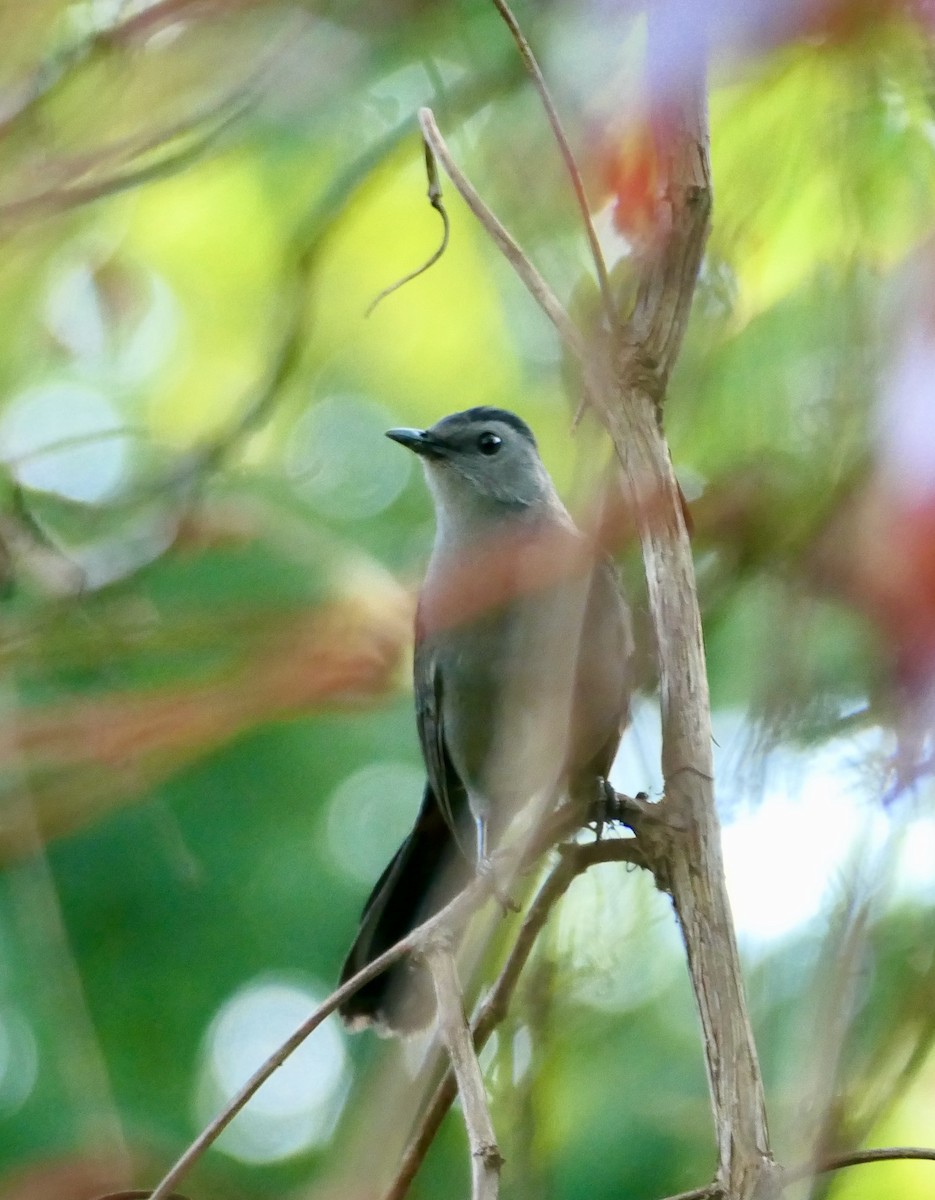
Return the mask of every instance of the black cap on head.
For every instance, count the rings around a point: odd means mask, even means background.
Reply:
[[[529,425],[513,412],[492,406],[476,406],[464,411],[452,414],[439,421],[433,428],[442,431],[448,424],[460,427],[487,422],[500,422],[514,429],[534,447],[538,446]]]

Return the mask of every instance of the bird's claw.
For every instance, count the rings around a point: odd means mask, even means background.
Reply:
[[[620,823],[629,824],[628,818],[632,819],[634,812],[642,812],[648,800],[647,792],[639,792],[632,798],[616,791],[606,779],[599,779],[597,793],[586,824],[588,828],[593,829],[597,841],[601,840],[606,826]]]
[[[607,779],[599,778],[598,783],[597,794],[595,798],[587,825],[595,832],[595,841],[600,841],[603,836],[605,826],[614,822],[619,819],[619,807],[617,794]]]

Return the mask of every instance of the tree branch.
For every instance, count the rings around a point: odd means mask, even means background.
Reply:
[[[678,488],[659,418],[661,401],[682,340],[709,226],[711,188],[703,65],[697,75],[666,101],[666,141],[658,148],[667,182],[668,236],[642,274],[633,315],[621,333],[611,371],[614,387],[594,390],[600,414],[614,442],[639,525],[660,676],[666,814],[676,819],[646,843],[658,884],[671,893],[682,932],[704,1037],[704,1050],[718,1145],[716,1187],[732,1200],[775,1194],[776,1171],[770,1151],[762,1081],[743,989],[739,957],[724,876],[714,791],[710,706],[701,623],[691,549]],[[650,11],[650,54],[658,34]]]
[[[472,1161],[472,1200],[498,1200],[500,1169],[503,1163],[489,1111],[483,1079],[466,1019],[453,954],[447,940],[436,938],[425,951],[424,958],[432,975],[437,1005],[439,1031],[448,1053],[460,1096]]]
[[[430,941],[449,928],[460,926],[490,895],[490,885],[486,876],[478,876],[448,904],[335,990],[256,1071],[238,1093],[202,1131],[159,1183],[148,1200],[168,1200],[169,1194],[204,1154],[263,1084],[335,1009],[367,983],[405,955],[423,950]],[[552,814],[522,851],[518,863],[515,847],[505,847],[492,857],[492,874],[494,878],[507,878],[514,872],[529,868],[553,845],[573,832],[578,826],[580,813],[577,805],[568,803]],[[620,846],[628,846],[631,839],[620,839]]]
[[[172,1191],[265,1082],[338,1006],[403,956],[422,949],[427,942],[447,927],[467,918],[479,904],[489,897],[489,885],[485,877],[478,877],[446,906],[336,989],[254,1073],[240,1091],[202,1131],[159,1183],[148,1200],[167,1200]]]
[[[686,79],[678,95],[665,97],[666,122],[657,149],[667,189],[660,211],[665,238],[644,266],[631,319],[615,333],[609,362],[589,360],[586,344],[533,266],[456,168],[428,109],[419,110],[423,133],[463,197],[584,367],[588,395],[611,436],[639,526],[659,667],[663,736],[662,762],[666,800],[641,841],[659,886],[671,893],[682,932],[704,1036],[704,1050],[718,1145],[718,1166],[714,1189],[735,1200],[776,1194],[777,1172],[770,1150],[762,1081],[743,988],[738,949],[726,890],[714,793],[710,706],[702,631],[691,548],[680,495],[659,417],[667,383],[683,338],[709,226],[711,195],[704,66],[700,60],[693,78]],[[659,21],[650,10],[650,67],[659,61]]]
[[[387,297],[427,271],[440,260],[447,248],[450,235],[450,221],[442,200],[442,195],[434,155],[428,143],[424,141],[423,146],[428,184],[427,195],[430,205],[440,216],[443,226],[443,235],[439,245],[426,261],[416,268],[380,291],[366,309],[365,316],[369,317],[380,303]]]
[[[790,1184],[817,1174],[828,1173],[854,1166],[888,1161],[907,1160],[935,1161],[935,1148],[915,1147],[885,1147],[848,1152],[838,1155],[811,1166],[798,1168],[785,1172],[784,1184]]]
[[[222,95],[182,118],[165,126],[127,137],[77,157],[56,161],[57,183],[31,194],[0,203],[0,223],[4,228],[48,216],[138,187],[186,168],[199,159],[255,102],[294,37],[294,22],[290,21],[287,29],[275,38],[246,76]],[[68,56],[66,69],[80,63],[96,42],[90,42],[83,53],[76,47]],[[123,167],[104,174],[102,168],[115,163]],[[187,143],[174,149],[168,147],[187,138]],[[151,158],[158,151],[163,151],[161,157]],[[35,98],[41,97],[41,87]]]
[[[419,121],[424,139],[443,166],[450,179],[472,212],[491,237],[555,327],[567,349],[583,362],[588,350],[584,339],[543,277],[533,265],[519,245],[485,203],[455,162],[448,147],[439,131],[431,109],[424,107],[419,110]]]
[[[935,1161],[935,1149],[915,1147],[887,1147],[846,1153],[816,1164],[785,1171],[777,1185],[779,1191],[791,1185],[818,1174],[827,1173],[854,1166],[888,1161],[909,1160]],[[725,1192],[716,1183],[666,1197],[665,1200],[722,1200]]]
[[[648,867],[636,838],[617,838],[584,844],[568,844],[560,846],[560,860],[547,876],[529,908],[512,947],[498,976],[472,1022],[474,1048],[479,1053],[505,1017],[518,982],[538,936],[552,911],[577,876],[599,862],[618,861]],[[440,1128],[457,1092],[454,1074],[449,1070],[436,1087],[404,1152],[397,1174],[381,1200],[403,1200]]]
[[[506,0],[493,0],[494,5],[502,17],[515,41],[522,61],[532,79],[535,88],[540,98],[572,184],[596,273],[605,313],[609,322],[614,322],[616,310],[605,261],[593,223],[581,174],[535,55]]]

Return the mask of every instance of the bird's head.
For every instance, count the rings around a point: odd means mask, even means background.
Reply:
[[[416,453],[421,458],[440,518],[458,518],[459,524],[472,518],[490,518],[502,513],[553,505],[557,500],[551,480],[540,458],[534,436],[526,423],[512,412],[483,405],[450,415],[425,430],[399,428],[388,430],[387,436]]]

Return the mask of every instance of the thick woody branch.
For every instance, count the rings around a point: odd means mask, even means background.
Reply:
[[[498,1147],[487,1101],[483,1079],[465,1014],[454,960],[450,945],[440,938],[430,944],[423,956],[431,972],[437,1004],[439,1033],[448,1053],[460,1096],[471,1156],[472,1200],[496,1200],[499,1192],[499,1175],[503,1160]]]
[[[682,930],[704,1037],[704,1049],[718,1145],[718,1168],[714,1188],[730,1200],[770,1195],[775,1189],[761,1077],[742,984],[740,964],[723,871],[719,824],[715,806],[709,696],[701,624],[690,543],[674,473],[659,419],[659,408],[683,335],[708,229],[711,190],[703,71],[676,96],[668,98],[665,137],[659,148],[668,185],[663,214],[668,231],[664,242],[646,266],[631,319],[623,332],[609,372],[613,387],[595,390],[596,401],[617,450],[638,520],[656,642],[661,697],[666,808],[673,820],[648,846],[658,883],[671,893]]]

